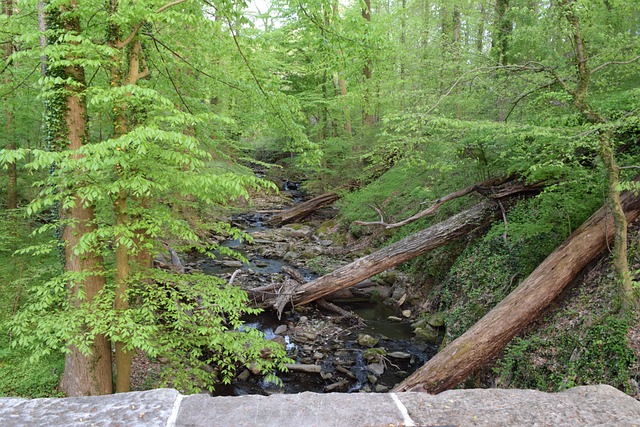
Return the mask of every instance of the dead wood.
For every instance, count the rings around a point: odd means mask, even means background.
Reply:
[[[433,202],[430,207],[410,217],[398,222],[392,223],[388,223],[384,220],[384,216],[380,209],[374,208],[380,216],[380,221],[369,222],[355,221],[353,224],[367,226],[382,226],[386,229],[391,229],[400,227],[416,221],[424,217],[435,214],[444,203],[462,197],[471,193],[475,192],[490,198],[498,200],[516,194],[520,194],[530,192],[539,192],[545,185],[541,183],[533,184],[526,184],[511,178],[495,178],[479,183],[477,183],[464,189],[449,194],[440,198]]]
[[[432,393],[438,393],[454,387],[475,370],[482,366],[505,347],[511,339],[533,320],[537,318],[577,275],[582,269],[605,249],[613,237],[615,230],[612,218],[606,205],[594,214],[575,231],[526,278],[518,287],[466,332],[455,340],[399,385],[394,391],[420,391]],[[640,214],[640,198],[628,192],[622,195],[622,203],[628,223],[636,219]]]
[[[390,268],[445,244],[456,238],[466,234],[479,226],[487,223],[498,211],[495,202],[487,200],[440,223],[412,235],[338,269],[331,273],[299,286],[295,290],[287,289],[287,297],[290,302],[297,305],[306,304],[339,290],[347,288]]]
[[[288,370],[293,372],[312,373],[321,373],[322,369],[323,368],[319,365],[307,364],[285,364],[285,366]]]
[[[366,326],[366,322],[359,316],[355,313],[344,309],[334,304],[323,299],[316,300],[316,304],[320,307],[328,311],[335,313],[339,315],[343,318],[350,319],[354,320],[358,327],[362,327]]]
[[[321,208],[329,205],[339,199],[339,197],[336,193],[328,192],[304,202],[290,209],[281,212],[273,216],[269,221],[272,224],[285,224],[299,221]]]

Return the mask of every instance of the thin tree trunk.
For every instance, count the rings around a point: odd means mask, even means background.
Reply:
[[[364,88],[364,94],[363,117],[362,122],[365,127],[371,127],[376,121],[371,99],[372,61],[370,57],[370,53],[367,53],[367,57],[365,60],[365,65],[363,66]],[[371,21],[371,0],[364,0],[364,6],[362,9],[362,17],[364,18],[368,26]]]
[[[397,387],[394,391],[421,391],[436,394],[456,386],[475,370],[485,364],[494,356],[504,349],[511,339],[532,321],[536,319],[576,276],[581,270],[607,247],[607,243],[616,233],[608,208],[605,206],[596,212],[584,223],[551,254],[512,292],[469,330],[446,347]],[[640,215],[640,198],[627,192],[622,198],[627,221],[632,221]]]
[[[619,187],[619,168],[616,161],[613,135],[610,130],[600,131],[599,140],[599,154],[607,171],[608,181],[608,203],[613,216],[615,231],[613,259],[613,265],[619,285],[620,311],[622,317],[631,314],[636,305],[632,284],[632,279],[628,264],[627,243],[627,223],[620,200]],[[576,64],[577,83],[575,90],[570,89],[565,82],[561,82],[563,87],[573,98],[574,104],[585,118],[593,124],[604,124],[609,120],[594,110],[588,101],[587,97],[591,76],[588,63],[589,59],[586,49],[579,18],[574,9],[575,5],[574,0],[562,0],[559,4],[564,16],[572,27],[573,35],[573,47]]]
[[[124,231],[130,226],[127,211],[127,194],[122,189],[115,203],[116,217],[116,224],[117,233],[115,237],[116,244],[115,253],[115,262],[116,266],[115,277],[115,296],[114,307],[117,313],[122,313],[129,309],[129,304],[127,292],[130,269],[129,264],[129,256],[128,249],[123,239],[126,239]],[[130,391],[131,387],[130,377],[131,377],[132,352],[125,349],[126,343],[121,341],[114,341],[115,353],[116,381],[116,391],[117,393]]]
[[[17,166],[15,162],[7,164],[7,192],[6,209],[16,209],[18,197],[17,186]],[[15,150],[17,145],[13,142],[14,134],[13,130],[14,124],[14,116],[7,96],[4,101],[5,105],[4,111],[5,113],[5,135],[9,142],[4,146],[5,150]],[[13,53],[14,47],[13,40],[5,42],[3,57],[7,62]],[[4,0],[3,5],[3,11],[9,20],[13,14],[13,0]],[[5,72],[4,84],[9,88],[11,73]]]

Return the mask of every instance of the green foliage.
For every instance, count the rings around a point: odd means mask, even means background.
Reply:
[[[576,386],[606,383],[628,392],[630,374],[635,365],[636,358],[633,351],[630,347],[626,337],[629,325],[617,316],[607,314],[592,325],[581,324],[577,321],[578,325],[558,332],[555,325],[549,329],[530,334],[523,338],[515,338],[506,349],[495,370],[501,385],[537,389],[547,391],[558,391]]]
[[[0,238],[0,396],[49,397],[58,395],[57,388],[64,363],[64,352],[54,352],[42,358],[36,363],[30,360],[30,349],[11,347],[12,336],[9,328],[12,315],[17,310],[31,302],[30,293],[32,280],[41,281],[46,280],[59,272],[59,260],[57,253],[42,255],[18,255],[13,252],[26,243],[36,245],[41,241],[51,238],[50,233],[43,235],[29,235],[32,224],[24,219],[23,212],[19,211],[0,213],[0,228],[7,231]]]

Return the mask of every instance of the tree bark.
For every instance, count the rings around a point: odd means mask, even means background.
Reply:
[[[627,232],[627,223],[620,200],[619,183],[619,167],[616,160],[613,132],[609,130],[599,131],[599,155],[603,162],[608,178],[608,204],[612,212],[615,230],[613,261],[614,270],[619,284],[620,312],[623,317],[632,314],[637,303],[634,296],[631,274],[628,263]],[[572,27],[574,57],[576,61],[576,77],[577,81],[575,89],[571,89],[564,81],[560,81],[566,92],[572,96],[575,106],[588,121],[597,125],[607,123],[608,119],[593,109],[587,98],[587,94],[592,74],[588,64],[589,59],[582,32],[580,20],[575,10],[575,0],[562,0],[558,3],[564,16]]]
[[[401,263],[416,257],[453,240],[488,222],[498,211],[496,203],[492,201],[485,201],[448,219],[390,245],[365,257],[361,258],[346,266],[340,268],[331,273],[296,288],[289,297],[289,301],[295,305],[303,305],[323,297],[333,292],[347,288]]]
[[[552,301],[556,298],[584,267],[603,251],[615,233],[614,222],[606,206],[596,212],[571,235],[550,255],[512,292],[469,330],[455,340],[399,385],[394,391],[421,391],[435,394],[454,387],[476,369],[482,366],[495,355],[504,349],[508,342],[527,325],[541,314]],[[640,197],[625,192],[622,201],[627,220],[633,222],[640,214]]]
[[[365,63],[363,67],[364,87],[364,96],[363,115],[362,122],[365,127],[371,127],[376,121],[375,113],[373,115],[373,108],[371,100],[371,93],[372,65],[372,61],[367,52],[367,58],[365,59]],[[368,27],[371,22],[371,0],[364,0],[364,6],[362,9],[362,17],[366,22]],[[365,28],[365,32],[369,31]]]
[[[329,205],[338,200],[339,196],[335,193],[325,193],[321,195],[300,204],[292,208],[275,215],[268,221],[273,224],[285,224],[299,221],[321,208]]]
[[[16,209],[18,205],[17,202],[18,198],[17,185],[17,166],[15,162],[7,164],[7,192],[6,209]],[[13,136],[14,116],[8,96],[4,99],[5,105],[5,135],[9,142],[5,146],[5,150],[15,150],[17,145],[13,142],[14,134]],[[12,40],[8,40],[5,44],[3,58],[8,62],[14,50],[14,45]],[[3,13],[10,19],[13,14],[13,0],[4,0],[3,5]],[[5,74],[4,82],[9,88],[11,73],[7,72]]]
[[[65,270],[69,272],[87,274],[80,282],[69,285],[70,301],[73,306],[78,307],[85,303],[90,303],[107,283],[103,274],[103,259],[99,253],[91,249],[82,253],[75,253],[82,237],[96,230],[94,209],[78,196],[76,196],[72,207],[61,214],[61,218],[66,224],[62,234],[65,253]],[[65,367],[60,386],[62,391],[68,396],[79,396],[108,394],[112,392],[111,346],[105,336],[97,334],[90,345],[90,352],[86,356],[72,345],[65,361]],[[52,114],[63,114],[66,134],[57,136],[68,141],[68,148],[72,153],[82,147],[86,139],[86,119],[85,80],[84,67],[77,65],[69,65],[64,68],[64,75],[73,80],[74,85],[67,85],[65,101],[66,107],[64,112],[56,111]],[[79,17],[75,15],[65,19],[64,26],[67,33],[79,34],[81,30]],[[69,8],[77,8],[77,3],[72,1]],[[80,155],[72,154],[71,158],[79,159]],[[84,179],[79,175],[78,180]],[[55,19],[60,19],[58,15]]]

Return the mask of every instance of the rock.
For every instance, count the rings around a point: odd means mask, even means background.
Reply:
[[[292,251],[288,251],[290,252],[285,253],[283,257],[284,260],[287,261],[295,261],[299,259],[300,258],[300,254],[296,252]]]
[[[370,374],[366,376],[368,380],[371,384],[376,384],[378,380],[378,378],[374,375]]]
[[[367,334],[359,334],[357,340],[358,344],[362,346],[363,347],[374,347],[379,341],[379,339]]]
[[[412,314],[411,310],[404,310],[403,309],[402,314],[405,318],[410,318]]]
[[[440,334],[438,330],[427,324],[426,323],[423,327],[419,327],[414,330],[416,336],[428,342],[433,343],[437,342]]]
[[[395,316],[388,316],[388,318],[387,319],[391,321],[401,322],[403,319],[399,317]]]
[[[330,372],[325,372],[321,371],[320,374],[321,378],[327,380],[325,379],[329,379],[333,378],[333,374]]]
[[[320,352],[316,351],[312,356],[313,359],[318,360],[324,358],[324,354]]]
[[[294,223],[294,224],[285,225],[280,229],[283,234],[288,237],[300,238],[304,238],[310,236],[313,232],[312,228],[308,226],[301,224]]]
[[[301,316],[299,319],[299,323],[306,323],[308,320],[309,319],[305,316]]]
[[[235,378],[240,381],[245,381],[249,378],[251,374],[249,370],[245,369]]]
[[[287,331],[287,325],[280,325],[274,330],[274,334],[279,335],[281,335]]]
[[[369,348],[364,351],[363,356],[366,361],[371,362],[380,362],[385,354],[386,354],[386,350],[383,348]]]
[[[404,286],[400,285],[395,285],[392,292],[391,297],[393,300],[398,301],[404,296],[406,295],[406,290]]]
[[[336,366],[336,369],[337,371],[342,373],[353,379],[357,378],[356,377],[354,373],[350,370],[346,368],[343,366]]]
[[[315,341],[316,337],[316,333],[314,332],[303,332],[302,336],[308,340],[311,341]]]
[[[427,317],[426,322],[430,325],[434,327],[442,327],[445,325],[445,321],[444,316],[442,313],[433,313]]]
[[[375,392],[379,393],[383,393],[389,391],[389,387],[386,386],[381,384],[376,384],[375,387]]]
[[[226,267],[233,268],[241,268],[243,265],[244,264],[240,261],[234,260],[224,260],[220,263]]]
[[[399,351],[397,351],[395,352],[387,353],[387,356],[392,357],[398,359],[409,359],[411,358],[411,354]]]
[[[375,362],[377,363],[372,363],[366,366],[366,369],[378,376],[382,375],[384,373],[385,367],[384,369],[384,364],[380,362]]]
[[[331,391],[345,387],[349,384],[349,381],[347,380],[343,380],[338,382],[325,386],[324,390],[328,392]]]

